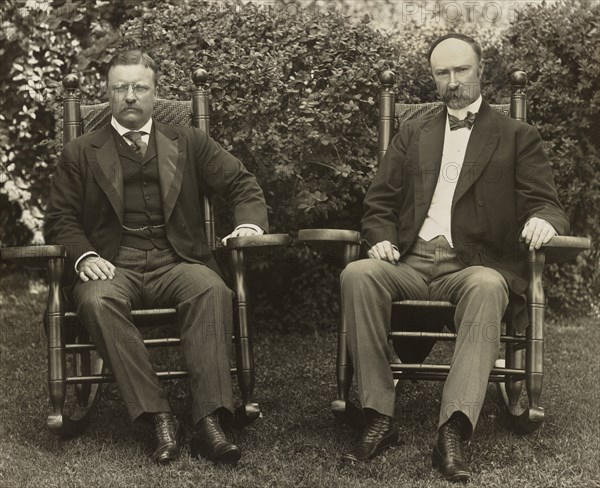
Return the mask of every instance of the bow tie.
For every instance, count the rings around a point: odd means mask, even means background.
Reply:
[[[148,146],[142,139],[142,135],[146,135],[146,132],[141,131],[131,131],[124,134],[123,137],[126,138],[132,142],[134,150],[143,157],[144,156]]]
[[[477,113],[466,112],[468,113],[465,119],[461,120],[454,116],[448,113],[449,124],[450,130],[453,131],[462,128],[466,128],[471,129],[474,123]]]

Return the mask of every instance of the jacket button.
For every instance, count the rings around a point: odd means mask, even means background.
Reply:
[[[484,205],[483,199],[482,201],[481,199],[477,201],[477,205],[481,207],[482,206]]]
[[[402,230],[406,229],[406,223],[402,223],[400,226],[401,231]]]

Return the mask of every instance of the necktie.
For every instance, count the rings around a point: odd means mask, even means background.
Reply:
[[[466,128],[471,129],[474,123],[477,113],[466,112],[468,113],[465,119],[461,120],[454,116],[448,113],[450,131],[456,130],[460,128]]]
[[[143,157],[145,154],[148,146],[142,139],[142,134],[147,134],[144,132],[135,131],[131,131],[124,134],[123,136],[133,142],[134,146],[134,150]]]

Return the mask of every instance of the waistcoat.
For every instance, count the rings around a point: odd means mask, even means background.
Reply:
[[[132,229],[147,228],[134,231],[124,228],[121,240],[121,245],[138,249],[147,250],[155,248],[164,249],[171,247],[166,235],[166,229],[164,225],[158,167],[158,161],[154,131],[154,127],[149,138],[148,148],[144,157],[134,151],[128,143],[113,129],[113,135],[117,149],[123,174],[123,184],[124,212],[123,225]]]

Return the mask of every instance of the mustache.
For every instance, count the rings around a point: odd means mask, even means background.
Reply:
[[[133,103],[126,103],[122,105],[121,110],[121,111],[130,110],[134,110],[140,112],[141,110],[141,109],[137,104]]]

